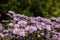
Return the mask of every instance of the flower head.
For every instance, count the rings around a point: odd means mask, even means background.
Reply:
[[[19,23],[18,24],[22,26],[23,27],[25,27],[27,25],[27,21],[25,20],[26,21],[22,20],[17,22]]]
[[[19,35],[25,37],[26,33],[24,29],[20,29]]]
[[[19,28],[21,26],[18,24],[14,24],[14,28]]]
[[[13,34],[19,34],[20,30],[21,29],[15,28],[13,30]]]
[[[37,27],[33,26],[31,26],[29,30],[30,34],[31,33],[35,31],[37,31]]]

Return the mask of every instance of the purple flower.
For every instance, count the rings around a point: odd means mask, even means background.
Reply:
[[[3,38],[6,36],[2,33],[0,33],[0,36]]]
[[[20,14],[16,14],[15,18],[16,16],[16,18],[20,18]]]
[[[30,17],[30,20],[34,21],[35,19],[35,17]]]
[[[15,12],[14,12],[10,10],[9,10],[7,14],[8,15],[13,18],[14,17],[16,16]]]
[[[53,35],[53,40],[60,40],[60,39],[57,35]]]
[[[60,24],[58,24],[54,26],[56,27],[54,28],[60,28]]]
[[[22,21],[18,21],[18,24],[23,27],[25,27],[27,25],[27,21],[25,20],[20,20]]]
[[[37,21],[31,20],[31,23],[37,23]]]
[[[21,15],[20,13],[19,17],[21,18],[25,18],[25,15],[23,14]]]
[[[46,40],[51,40],[50,37],[50,32],[53,34],[52,37],[53,35],[52,40],[60,40],[60,32],[58,32],[55,30],[60,28],[60,23],[59,25],[60,21],[60,17],[57,18],[53,17],[52,17],[50,21],[50,19],[39,17],[41,16],[35,17],[31,17],[33,16],[29,17],[23,14],[15,14],[15,12],[14,12],[10,10],[9,10],[7,14],[8,15],[14,19],[6,21],[2,20],[2,22],[9,22],[7,21],[11,22],[6,25],[8,26],[15,27],[13,29],[7,28],[9,29],[3,30],[3,26],[0,22],[0,36],[3,37],[10,36],[13,37],[14,36],[15,38],[16,35],[20,37],[21,35],[22,38],[26,36],[28,36],[28,34],[35,32],[36,32],[38,37],[40,37],[40,35],[46,37],[48,39]],[[30,36],[29,35],[28,39],[33,39],[31,38],[30,37]],[[0,14],[0,16],[1,16],[1,15]],[[5,28],[5,27],[4,26],[4,28]],[[11,36],[11,35],[12,35],[12,36]]]
[[[3,32],[8,32],[8,30],[3,30]]]
[[[51,31],[51,26],[50,25],[46,25],[46,27],[47,31]]]
[[[60,18],[59,17],[55,19],[56,21],[56,22],[60,23]]]
[[[29,32],[31,33],[35,31],[37,31],[37,27],[33,26],[30,26]]]
[[[21,19],[14,17],[13,20],[15,21],[19,21]]]
[[[54,21],[56,21],[57,18],[54,17],[50,18]]]
[[[40,30],[42,30],[42,25],[37,25],[37,28]]]
[[[41,17],[40,18],[39,16],[35,18],[37,19],[35,20],[40,21]]]
[[[24,29],[20,29],[19,34],[21,36],[25,37],[26,35],[26,33]]]
[[[19,34],[20,30],[21,29],[15,28],[14,28],[12,33],[15,34]]]
[[[14,24],[14,28],[20,28],[20,25],[18,24]]]

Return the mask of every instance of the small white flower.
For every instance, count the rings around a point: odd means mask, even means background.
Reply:
[[[41,35],[37,34],[38,37],[41,37],[39,36]]]
[[[9,23],[8,26],[13,26],[14,24],[13,23]]]
[[[16,13],[14,12],[10,10],[9,9],[8,13]]]
[[[27,26],[26,28],[25,26],[25,31],[29,31],[30,27],[31,26]]]
[[[44,33],[42,33],[40,34],[44,36]]]
[[[46,24],[42,22],[39,24],[44,25]]]

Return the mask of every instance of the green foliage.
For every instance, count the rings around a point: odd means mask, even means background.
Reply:
[[[28,10],[24,10],[23,13],[28,16],[33,16],[33,14]]]
[[[60,16],[60,0],[0,0],[0,13],[5,13],[9,10],[12,10],[16,12],[17,13],[26,14],[24,15],[31,16],[40,16],[48,18],[53,16],[57,17]]]

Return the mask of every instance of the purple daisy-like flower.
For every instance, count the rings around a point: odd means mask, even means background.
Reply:
[[[58,19],[54,17],[50,18],[54,21],[56,21]]]
[[[35,18],[37,21],[40,21],[41,17],[39,16]]]
[[[10,10],[9,10],[7,14],[8,15],[13,18],[16,16],[15,12],[14,12]]]
[[[56,27],[54,28],[60,28],[60,24],[58,24],[54,26]]]
[[[37,28],[40,30],[42,30],[42,25],[37,25]]]
[[[18,24],[14,24],[14,28],[20,28],[20,25]]]
[[[30,20],[34,21],[35,19],[35,17],[30,17]]]
[[[19,28],[14,28],[12,33],[15,34],[19,34],[20,30]]]
[[[13,20],[15,21],[19,21],[21,19],[14,17]]]
[[[18,23],[21,27],[25,27],[27,25],[27,21],[25,20],[20,20],[22,21],[18,21]]]
[[[51,31],[51,26],[50,25],[46,25],[46,27],[47,31]]]
[[[15,18],[16,16],[16,18],[20,18],[20,14],[16,14]]]
[[[25,37],[26,35],[26,33],[24,29],[20,29],[19,34],[21,36]]]
[[[29,32],[31,33],[35,31],[37,31],[37,27],[33,26],[30,26]]]

